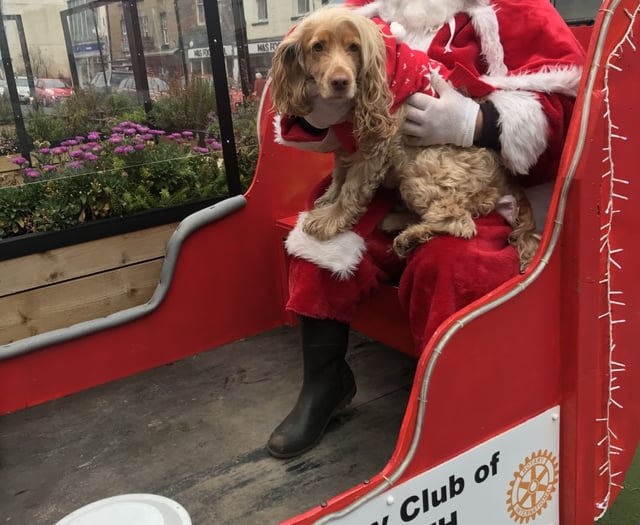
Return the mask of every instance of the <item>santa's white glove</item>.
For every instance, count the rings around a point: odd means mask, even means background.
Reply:
[[[432,86],[439,95],[439,98],[421,93],[417,93],[410,96],[405,105],[407,115],[401,131],[406,135],[407,143],[413,146],[428,146],[438,144],[452,144],[458,146],[467,147],[473,145],[474,136],[478,114],[480,108],[479,104],[472,99],[463,95],[445,81],[439,74],[434,72],[430,79]]]
[[[338,99],[325,99],[318,96],[313,98],[313,108],[311,112],[303,117],[310,125],[316,128],[324,129],[347,120],[354,106],[354,100]]]

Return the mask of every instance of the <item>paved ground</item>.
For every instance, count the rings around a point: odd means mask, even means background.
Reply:
[[[269,457],[264,447],[268,434],[292,406],[298,391],[300,367],[297,330],[282,328],[68,397],[0,418],[0,523],[14,525],[51,525],[72,511],[95,500],[119,494],[140,492],[159,494],[180,502],[189,512],[195,525],[273,525],[296,515],[378,473],[391,456],[403,416],[414,369],[413,360],[353,333],[349,357],[360,387],[353,404],[329,430],[319,447],[301,457],[284,461]]]

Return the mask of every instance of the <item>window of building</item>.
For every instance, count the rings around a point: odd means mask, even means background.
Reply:
[[[168,28],[168,24],[167,13],[165,12],[161,12],[160,15],[160,25],[162,37],[162,43],[165,44],[169,44]]]
[[[140,17],[140,28],[142,36],[142,37],[147,39],[150,38],[151,34],[149,21],[149,17],[145,15]]]
[[[267,0],[257,0],[257,5],[258,21],[264,21],[268,20]]]
[[[297,10],[298,8],[297,14],[300,15],[304,15],[310,12],[309,0],[297,0]]]
[[[130,53],[129,46],[127,30],[126,25],[124,19],[121,20],[122,42],[122,51],[127,54]]]
[[[197,24],[200,25],[204,25],[205,23],[204,1],[205,0],[196,0],[197,20]]]

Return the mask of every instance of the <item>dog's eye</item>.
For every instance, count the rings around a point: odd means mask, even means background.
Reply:
[[[315,52],[321,52],[323,51],[323,47],[322,43],[318,43],[320,42],[313,44],[312,49]]]
[[[349,52],[358,53],[360,52],[360,45],[356,43],[352,43],[348,46],[348,50]]]

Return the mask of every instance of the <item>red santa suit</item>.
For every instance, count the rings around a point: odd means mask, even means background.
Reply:
[[[523,175],[522,182],[534,184],[554,180],[582,70],[584,52],[558,13],[547,0],[469,0],[462,11],[431,34],[411,35],[398,48],[407,56],[403,46],[416,46],[410,60],[424,60],[424,67],[411,62],[411,70],[418,72],[439,63],[442,76],[464,94],[492,102],[499,116],[501,156],[512,173]],[[399,284],[399,298],[408,315],[418,355],[439,324],[452,314],[518,273],[519,265],[516,250],[506,242],[512,227],[496,212],[476,220],[478,235],[470,240],[440,236],[419,247],[403,262],[389,252],[391,238],[375,228],[393,203],[393,196],[381,191],[361,221],[353,229],[325,242],[320,242],[301,232],[300,221],[287,240],[287,250],[292,256],[289,279],[290,293],[288,309],[303,315],[349,322],[361,301],[381,282],[401,273]],[[332,127],[317,135],[308,133],[287,116],[278,116],[275,121],[277,140],[283,144],[319,151],[329,151],[353,141],[348,123]],[[368,1],[352,0],[346,3],[366,11]],[[324,188],[319,187],[309,201],[309,207]],[[402,65],[401,57],[394,65]]]

